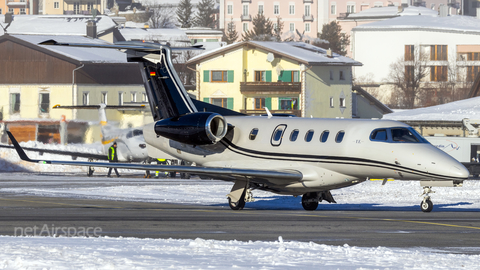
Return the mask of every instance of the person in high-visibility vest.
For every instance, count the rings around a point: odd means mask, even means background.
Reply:
[[[115,141],[112,146],[109,149],[108,158],[109,162],[118,162],[117,148],[117,144]],[[117,176],[117,177],[121,177],[120,176],[116,167],[110,167],[108,173],[107,177],[111,177],[111,172],[113,168],[115,172]]]
[[[167,164],[166,159],[157,159],[157,164],[161,165],[165,165]],[[155,173],[155,177],[158,178],[159,176],[159,171],[156,171]],[[168,174],[168,172],[164,172],[164,176],[167,176]]]

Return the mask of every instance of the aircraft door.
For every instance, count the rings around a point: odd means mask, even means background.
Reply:
[[[274,146],[278,146],[281,144],[283,137],[283,135],[286,129],[287,125],[283,124],[279,124],[274,130],[272,134],[271,141],[271,145]]]

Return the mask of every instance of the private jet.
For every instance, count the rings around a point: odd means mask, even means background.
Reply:
[[[125,50],[130,61],[139,62],[154,122],[143,127],[143,135],[147,143],[179,159],[195,162],[198,167],[175,166],[162,166],[120,163],[114,165],[118,168],[188,172],[233,182],[233,187],[227,196],[230,208],[234,210],[242,210],[246,203],[254,200],[252,190],[257,189],[285,195],[302,196],[302,205],[305,210],[315,210],[322,201],[335,203],[331,190],[352,186],[370,179],[392,179],[410,181],[420,181],[424,188],[424,197],[420,205],[423,212],[430,212],[434,207],[429,195],[433,186],[460,186],[469,176],[467,169],[458,161],[429,143],[410,126],[397,121],[375,120],[327,119],[266,116],[248,116],[223,108],[190,99],[173,67],[171,56],[173,48],[159,44],[122,42],[117,44],[98,46]],[[12,136],[8,133],[18,153],[23,160],[51,164],[93,166],[88,162],[41,160],[30,160]],[[69,46],[93,46],[84,44],[60,43],[51,40],[42,44]],[[95,166],[111,167],[108,163],[95,163]]]

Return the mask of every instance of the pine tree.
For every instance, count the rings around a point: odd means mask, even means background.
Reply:
[[[214,0],[201,0],[198,5],[198,10],[195,19],[195,25],[197,26],[204,27],[213,28],[215,24],[214,15],[215,9],[214,11],[215,5],[215,4]]]
[[[239,36],[237,31],[236,30],[234,21],[233,23],[233,18],[232,17],[231,22],[228,23],[227,30],[226,30],[222,39],[228,44],[230,44],[234,42],[238,39]]]
[[[337,21],[332,21],[331,23],[323,25],[321,34],[318,37],[323,40],[330,42],[328,46],[332,51],[342,55],[346,55],[347,51],[346,52],[346,48],[350,43],[349,36],[345,33],[341,33],[341,27]],[[327,50],[329,48],[323,47]]]
[[[191,0],[181,0],[178,7],[176,11],[177,19],[179,23],[181,28],[188,28],[192,27],[193,23],[193,15],[194,15],[192,10],[193,6],[192,5]]]
[[[269,18],[265,18],[265,17],[262,12],[261,14],[257,14],[252,20],[253,28],[252,30],[249,30],[242,34],[242,39],[245,41],[251,40],[262,41],[270,41],[275,40],[274,28],[272,23]]]

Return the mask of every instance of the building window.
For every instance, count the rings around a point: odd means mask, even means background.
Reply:
[[[345,108],[346,106],[346,99],[342,97],[339,99],[339,101],[340,107]]]
[[[255,101],[255,110],[263,110],[265,106],[265,98],[255,98],[254,103]]]
[[[83,106],[84,105],[89,105],[89,92],[83,92],[82,99]]]
[[[8,12],[13,14],[14,13],[14,9],[13,8],[9,8],[8,11]]]
[[[74,10],[74,14],[79,14],[80,5],[79,2],[74,2],[73,6]]]
[[[228,82],[228,72],[226,71],[212,71],[211,74],[212,82]]]
[[[430,48],[430,60],[433,61],[444,61],[448,60],[447,51],[447,45],[431,45]]]
[[[282,110],[296,110],[298,109],[297,100],[299,99],[295,98],[283,98],[278,102],[280,102],[279,107]]]
[[[334,108],[334,98],[332,97],[330,97],[330,108]]]
[[[339,76],[340,81],[341,80],[345,80],[345,76],[343,71],[341,70],[340,69]]]
[[[310,32],[311,31],[310,28],[310,23],[306,23],[305,26],[305,32]]]
[[[242,15],[244,16],[248,16],[249,14],[249,6],[247,5],[243,5]]]
[[[0,14],[3,14],[3,12],[1,8],[0,9]]]
[[[294,23],[290,23],[289,26],[289,31],[293,32],[295,29],[295,24]]]
[[[137,102],[137,93],[135,92],[131,92],[130,97],[130,101],[133,102]]]
[[[407,82],[411,82],[413,81],[415,77],[415,73],[414,66],[405,66],[405,79]]]
[[[290,4],[289,7],[289,15],[294,15],[295,13],[295,5],[294,4]]]
[[[123,94],[125,93],[121,92],[118,92],[118,105],[122,106],[123,104],[124,106],[124,96]]]
[[[248,31],[248,23],[243,23],[243,30],[244,32]]]
[[[331,15],[335,15],[336,13],[336,5],[334,4],[332,4],[330,8],[330,13]]]
[[[10,112],[11,114],[20,113],[20,93],[11,93],[10,96]]]
[[[220,107],[227,108],[227,98],[211,98],[210,100],[211,104],[215,105]]]
[[[20,14],[26,14],[26,12],[25,8],[20,8]]]
[[[40,103],[39,106],[40,113],[49,113],[50,104],[49,93],[40,93],[39,100]]]
[[[107,92],[102,92],[101,95],[101,103],[102,103],[106,105],[107,105],[107,94],[108,96]]]
[[[354,13],[355,13],[355,4],[347,4],[347,13],[351,14]]]
[[[264,12],[264,8],[263,3],[262,5],[258,5],[258,14],[263,14]]]
[[[475,79],[480,70],[480,66],[468,66],[467,68],[467,72],[466,81],[469,82],[474,82]]]
[[[414,61],[414,45],[405,45],[405,51],[404,60],[407,61]]]
[[[274,4],[274,8],[273,9],[274,15],[279,15],[280,14],[279,9],[279,4]]]
[[[305,16],[310,16],[311,14],[311,8],[310,10],[311,6],[309,5],[305,5]]]
[[[54,2],[54,9],[59,9],[59,2]]]
[[[233,6],[234,5],[231,4],[227,5],[227,13],[228,15],[232,15],[233,13]]]
[[[93,9],[93,3],[87,3],[87,11],[90,11],[90,13]]]
[[[255,82],[266,82],[266,72],[264,71],[255,71]]]
[[[430,69],[430,81],[447,81],[448,79],[448,75],[447,66],[431,66]]]

